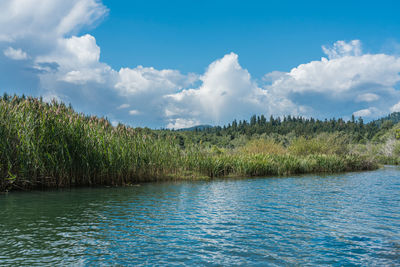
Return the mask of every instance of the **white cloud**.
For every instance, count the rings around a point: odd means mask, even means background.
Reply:
[[[371,114],[371,113],[370,109],[361,109],[363,110],[359,110],[353,113],[354,116],[359,117],[370,116]]]
[[[323,52],[330,58],[328,59],[333,59],[340,58],[346,56],[360,56],[362,53],[361,46],[361,42],[358,40],[353,40],[349,42],[341,41],[339,41],[335,42],[333,46],[331,47],[322,46]]]
[[[198,114],[210,118],[216,123],[228,113],[231,113],[232,108],[241,108],[245,103],[250,101],[249,95],[256,93],[257,85],[251,81],[251,77],[247,70],[242,69],[238,62],[238,56],[232,53],[225,56],[221,59],[211,63],[206,72],[201,78],[202,84],[199,88],[195,89],[184,90],[178,93],[167,96],[178,104],[177,105],[186,110],[186,113],[190,113],[194,115]]]
[[[267,74],[264,78],[267,82],[265,88],[270,98],[279,97],[280,102],[288,101],[304,108],[299,110],[300,114],[308,116],[341,117],[353,113],[353,109],[359,109],[358,114],[365,116],[375,117],[389,112],[390,106],[400,100],[400,93],[394,89],[400,80],[400,57],[383,54],[360,54],[359,49],[360,43],[351,41],[356,48],[339,49],[336,44],[336,54],[329,59],[323,58],[319,61],[312,61],[298,66],[286,73],[275,73],[271,75]],[[361,103],[374,102],[374,109],[365,109]],[[344,48],[348,46],[341,43]],[[339,52],[343,50],[348,52]]]
[[[54,100],[58,102],[62,102],[59,96],[59,95],[49,92],[43,96],[43,99],[44,101],[49,103]]]
[[[126,103],[125,103],[123,104],[122,104],[118,107],[116,108],[119,109],[125,109],[130,107],[130,105]]]
[[[165,69],[163,70],[157,70],[152,67],[147,67],[139,66],[133,69],[129,68],[121,68],[119,72],[119,79],[115,87],[122,95],[134,95],[136,94],[153,92],[162,93],[174,92],[188,86],[197,80],[197,76],[193,74],[185,75],[176,70]]]
[[[12,43],[12,47],[23,47],[27,56],[27,62],[21,62],[19,66],[15,65],[13,73],[17,70],[24,70],[25,77],[30,69],[29,75],[30,79],[27,86],[37,88],[33,95],[56,96],[60,99],[68,102],[72,101],[77,102],[76,98],[87,96],[95,94],[89,90],[96,90],[95,85],[90,88],[86,84],[93,82],[106,86],[110,86],[110,80],[115,77],[113,70],[107,65],[99,62],[100,49],[97,45],[94,37],[87,34],[79,37],[73,35],[86,28],[94,25],[106,15],[109,10],[98,0],[72,0],[68,1],[58,0],[9,0],[0,2],[0,9],[3,13],[0,17],[0,49],[5,45]],[[83,95],[77,94],[77,91],[87,91]]]
[[[94,37],[88,34],[79,37],[73,36],[70,38],[65,38],[59,39],[56,46],[52,52],[46,55],[36,57],[35,62],[35,68],[41,70],[44,63],[45,64],[57,64],[58,68],[56,72],[45,72],[40,75],[43,81],[50,79],[56,81],[61,81],[78,85],[83,85],[92,82],[100,84],[107,84],[108,81],[117,77],[117,73],[111,69],[108,65],[100,62],[100,49],[97,45]]]
[[[15,49],[11,47],[9,47],[3,51],[4,55],[9,58],[15,60],[23,60],[28,59],[28,56],[26,52],[25,52],[21,49]]]
[[[380,99],[379,95],[372,93],[364,93],[366,94],[361,94],[356,97],[356,102],[372,102]]]
[[[178,118],[170,121],[172,122],[168,123],[167,128],[172,129],[179,129],[192,127],[200,124],[200,122],[196,120],[190,119],[186,119]]]
[[[76,64],[83,65],[90,65],[95,64],[99,61],[100,55],[100,49],[97,45],[94,37],[88,34],[80,37],[72,36],[71,38],[63,39],[59,42],[60,49],[64,52],[67,57],[63,58],[64,61],[71,66],[75,66]]]
[[[194,121],[203,123],[222,124],[230,122],[235,118],[240,119],[247,119],[254,114],[267,114],[282,115],[287,114],[298,115],[308,110],[308,108],[302,105],[295,105],[291,100],[284,96],[274,94],[260,87],[251,77],[248,71],[240,66],[238,59],[238,55],[234,53],[230,53],[210,64],[205,74],[200,77],[202,84],[197,88],[183,90],[177,93],[168,95],[166,97],[168,105],[165,110],[166,116],[170,118],[169,128],[187,127]]]
[[[31,69],[33,77],[38,80],[38,94],[72,103],[78,110],[107,116],[113,121],[129,122],[135,121],[135,125],[150,126],[166,126],[170,128],[183,128],[201,124],[224,124],[235,119],[247,119],[254,114],[261,114],[278,116],[286,114],[323,117],[328,116],[347,116],[353,113],[358,116],[374,117],[394,110],[400,110],[400,94],[395,88],[400,80],[400,57],[382,54],[362,54],[360,40],[354,40],[349,42],[339,41],[328,47],[323,45],[322,49],[329,59],[323,58],[297,66],[287,72],[272,72],[267,74],[260,80],[253,78],[248,71],[239,64],[238,55],[230,53],[211,63],[203,74],[184,73],[179,70],[137,66],[115,70],[100,60],[101,48],[97,45],[95,37],[89,34],[78,34],[83,30],[96,24],[107,14],[108,10],[99,0],[73,0],[69,1],[55,0],[14,0],[0,2],[0,50],[8,57],[20,60],[13,62],[22,70]],[[366,108],[365,104],[372,102],[374,106]]]
[[[130,110],[129,113],[131,115],[136,115],[140,114],[140,111],[136,110]]]
[[[108,9],[99,1],[95,0],[78,0],[80,1],[75,1],[75,5],[70,9],[67,15],[63,17],[59,24],[58,24],[56,29],[58,34],[63,35],[66,33],[72,32],[84,26],[89,25],[101,18],[108,13]]]
[[[0,42],[7,42],[11,43],[13,41],[8,35],[4,34],[0,34]]]
[[[96,22],[107,14],[108,10],[100,1],[94,0],[71,0],[67,1],[61,0],[8,0],[0,2],[0,9],[2,13],[0,17],[0,40],[11,42],[15,42],[21,39],[53,40],[75,32]]]
[[[392,106],[390,109],[391,112],[400,112],[400,100],[399,102]]]
[[[340,96],[347,92],[354,91],[353,89],[362,86],[369,86],[373,85],[378,90],[384,87],[390,87],[400,81],[399,71],[400,69],[400,58],[383,54],[367,55],[358,56],[347,56],[330,60],[314,61],[304,64],[292,69],[287,75],[282,76],[273,82],[269,89],[285,93],[290,92],[295,92],[299,93],[310,92],[325,93],[334,96]]]
[[[287,74],[286,72],[276,71],[272,71],[272,72],[265,74],[262,79],[264,82],[271,83],[282,78],[284,78],[285,74],[286,76]]]
[[[191,121],[195,119],[199,121],[206,121],[214,123],[219,123],[231,119],[233,113],[240,114],[243,116],[243,112],[247,115],[248,111],[254,110],[254,107],[259,106],[257,94],[264,95],[261,89],[257,87],[256,83],[252,81],[251,77],[247,70],[241,68],[238,62],[238,55],[231,53],[218,60],[210,64],[205,74],[200,77],[202,83],[200,87],[193,89],[186,89],[180,92],[168,95],[166,97],[168,105],[165,111],[167,115],[171,115],[177,114],[173,119],[175,122],[168,124],[177,127],[176,124],[182,124],[182,121]]]
[[[373,117],[381,113],[378,109],[374,107],[370,107],[370,108],[358,110],[352,114],[356,117]]]

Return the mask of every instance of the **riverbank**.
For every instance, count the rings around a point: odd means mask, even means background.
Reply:
[[[128,127],[124,125],[112,126],[107,119],[76,113],[72,108],[57,102],[48,103],[36,98],[12,97],[5,96],[0,101],[0,191],[19,189],[50,188],[76,186],[107,185],[121,185],[141,182],[174,179],[192,179],[231,176],[255,176],[284,175],[327,172],[328,173],[350,171],[370,170],[378,168],[377,161],[367,156],[349,152],[348,145],[340,138],[329,135],[325,138],[313,139],[297,138],[286,145],[265,139],[248,142],[236,148],[226,148],[207,145],[202,142],[183,143],[176,132]]]

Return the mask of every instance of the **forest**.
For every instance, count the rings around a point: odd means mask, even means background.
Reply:
[[[202,126],[179,130],[135,128],[120,124],[114,127],[107,119],[75,112],[72,107],[56,101],[49,103],[37,98],[5,94],[0,100],[0,191],[54,188],[76,186],[110,186],[129,185],[152,181],[188,179],[212,179],[216,177],[276,176],[309,173],[328,173],[377,169],[384,164],[398,164],[400,160],[400,113],[393,113],[383,118],[365,123],[362,118],[320,120],[316,119],[290,116],[267,118],[263,115],[254,115],[248,120],[234,120],[226,126]]]

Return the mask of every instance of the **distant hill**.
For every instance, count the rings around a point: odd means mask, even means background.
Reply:
[[[201,131],[209,128],[213,128],[213,126],[209,125],[199,125],[195,126],[187,128],[178,129],[177,131]]]

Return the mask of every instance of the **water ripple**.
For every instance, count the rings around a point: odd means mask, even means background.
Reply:
[[[386,168],[374,172],[321,176],[219,180],[208,182],[177,182],[146,184],[130,188],[99,188],[27,193],[14,193],[0,196],[0,265],[72,265],[76,266],[95,265],[201,265],[209,266],[232,265],[274,266],[293,265],[400,265],[400,171],[396,168]]]

